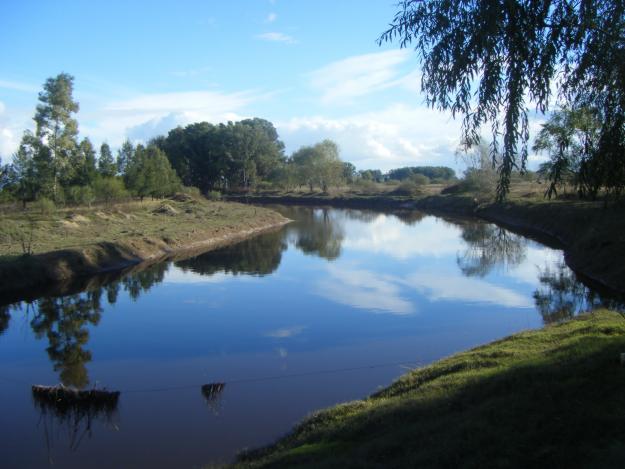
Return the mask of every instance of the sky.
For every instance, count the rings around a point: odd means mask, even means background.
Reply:
[[[268,0],[148,2],[132,1],[64,1],[4,0],[0,6],[0,43],[4,44],[0,72],[0,156],[4,163],[9,162],[25,129],[35,128],[32,119],[44,80],[64,72],[74,76],[74,96],[81,106],[77,117],[81,137],[88,137],[98,146],[105,141],[115,149],[127,138],[144,142],[175,127],[201,121],[216,123],[259,116],[274,123],[288,153],[330,137],[339,144],[342,159],[354,163],[358,169],[390,169],[403,166],[444,165],[460,168],[455,156],[460,134],[460,122],[449,115],[426,107],[420,88],[420,72],[416,53],[410,49],[399,49],[397,44],[378,45],[376,40],[397,13],[396,0]]]

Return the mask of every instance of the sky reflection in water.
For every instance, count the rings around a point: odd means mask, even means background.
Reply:
[[[362,211],[281,207],[293,223],[279,231],[189,259],[98,277],[31,301],[0,307],[0,362],[3,372],[0,400],[4,438],[2,449],[7,466],[40,467],[50,461],[61,467],[118,466],[186,467],[230,459],[239,450],[273,441],[311,410],[368,395],[410,368],[523,329],[567,318],[593,305],[614,304],[580,283],[564,264],[561,253],[477,220],[442,219],[413,212],[394,215]],[[28,385],[61,383],[81,388],[96,386],[122,391],[119,410],[103,419],[94,414],[62,417],[32,405]]]

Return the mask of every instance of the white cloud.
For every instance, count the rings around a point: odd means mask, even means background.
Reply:
[[[39,91],[40,87],[35,86],[28,84],[19,82],[0,80],[0,88],[9,89],[15,91],[19,91],[31,93],[35,93]]]
[[[261,34],[257,35],[256,38],[262,40],[272,42],[280,42],[288,44],[296,44],[297,40],[291,36],[280,32],[268,32]]]
[[[360,309],[376,312],[388,313],[401,315],[415,313],[415,307],[411,302],[401,297],[401,289],[394,277],[381,274],[367,270],[348,268],[331,265],[327,269],[328,276],[317,282],[316,289],[317,294],[332,301]]]
[[[406,260],[418,256],[432,256],[436,257],[454,255],[464,247],[464,243],[460,239],[460,228],[446,224],[436,217],[427,216],[419,222],[418,227],[409,226],[395,217],[381,214],[370,222],[348,222],[350,223],[358,223],[357,229],[347,229],[348,236],[343,240],[343,246],[348,249],[363,251],[368,253],[383,254],[399,260]]]
[[[352,162],[360,169],[376,168],[384,171],[392,168],[424,164],[456,166],[454,153],[459,141],[461,123],[453,119],[447,114],[423,106],[411,107],[404,104],[391,104],[386,107],[376,111],[333,118],[321,116],[296,117],[286,121],[276,122],[276,126],[289,151],[293,151],[303,145],[308,145],[326,138],[334,139],[339,145],[342,159]]]
[[[175,126],[204,121],[216,123],[231,120],[238,120],[244,117],[243,109],[254,101],[264,99],[268,96],[250,91],[227,93],[215,91],[189,91],[151,94],[144,94],[102,105],[101,110],[93,114],[93,119],[81,119],[80,132],[91,137],[95,142],[107,140],[113,146],[119,146],[126,137],[136,140],[146,141],[155,136],[165,134]]]
[[[276,21],[277,17],[277,14],[273,12],[272,12],[268,14],[265,21],[268,23],[272,23],[272,22]]]
[[[448,300],[478,303],[488,303],[509,307],[532,308],[533,304],[531,299],[517,293],[512,290],[492,284],[484,280],[462,276],[458,273],[422,271],[413,274],[407,277],[405,284],[423,293],[432,301]]]
[[[399,66],[407,62],[412,54],[410,50],[402,49],[354,56],[331,63],[314,71],[309,75],[310,85],[321,93],[321,100],[325,105],[348,100],[402,84],[400,77]]]
[[[288,338],[293,337],[300,334],[307,327],[303,326],[293,326],[289,327],[281,328],[274,330],[270,331],[264,334],[266,337],[279,338]]]
[[[186,91],[155,94],[147,94],[121,101],[112,102],[105,107],[105,111],[136,114],[183,112],[209,109],[213,111],[221,111],[238,109],[251,102],[254,98],[250,92],[241,92],[228,94],[212,91]]]
[[[16,151],[19,144],[19,140],[22,132],[26,127],[21,127],[16,123],[21,119],[17,118],[13,115],[9,115],[5,104],[0,100],[0,161],[5,164],[9,162],[12,154]],[[25,123],[22,124],[27,127],[30,122]]]

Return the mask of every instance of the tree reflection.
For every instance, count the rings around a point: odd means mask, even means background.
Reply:
[[[576,278],[576,274],[563,263],[558,263],[554,269],[547,267],[541,270],[539,277],[541,287],[535,291],[533,295],[536,306],[546,324],[563,321],[571,318],[580,313],[602,307],[621,311],[625,309],[622,301],[604,296],[586,286]]]
[[[11,307],[11,305],[3,305],[5,306],[0,306],[0,335],[2,335],[8,328],[10,321],[11,317],[10,313]]]
[[[233,274],[267,275],[275,271],[281,262],[282,253],[287,247],[282,230],[263,234],[255,238],[205,253],[193,258],[177,261],[175,265],[185,271],[189,271],[203,275],[212,275],[218,272],[223,272]]]
[[[331,216],[331,209],[325,208],[312,210],[307,208],[294,208],[288,216],[297,221],[294,225],[290,227],[289,232],[290,236],[294,241],[295,246],[305,254],[310,254],[319,256],[328,260],[335,260],[341,255],[341,245],[344,238],[344,231],[340,222]],[[346,214],[350,212],[345,211]]]
[[[7,327],[10,318],[9,311],[13,309],[23,311],[28,316],[31,309],[33,316],[29,323],[37,339],[46,338],[48,342],[47,353],[53,364],[54,371],[59,372],[60,380],[63,385],[81,389],[85,388],[90,382],[86,364],[92,360],[92,352],[86,349],[89,339],[89,327],[99,325],[102,312],[102,299],[105,294],[106,299],[111,305],[116,303],[119,291],[123,288],[132,299],[137,299],[141,294],[146,292],[154,285],[162,281],[168,267],[165,263],[152,266],[138,272],[133,273],[104,285],[92,286],[90,290],[80,293],[58,297],[53,296],[41,298],[31,303],[25,303],[0,307],[0,332]]]
[[[88,325],[98,325],[102,310],[100,303],[101,290],[59,298],[46,298],[39,300],[34,317],[31,321],[31,326],[37,338],[47,337],[49,346],[45,349],[54,365],[54,370],[60,372],[60,379],[64,385],[82,388],[89,384],[88,374],[85,363],[91,360],[91,352],[84,348],[89,338]]]
[[[467,248],[462,255],[458,256],[457,263],[464,275],[482,277],[486,276],[495,266],[505,266],[510,267],[518,265],[525,259],[527,240],[520,236],[509,232],[504,229],[491,224],[470,222],[463,225],[462,230],[462,238],[467,244]]]

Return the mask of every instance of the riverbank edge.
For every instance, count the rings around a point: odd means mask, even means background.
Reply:
[[[78,248],[71,248],[31,255],[21,256],[12,261],[0,263],[0,275],[4,280],[0,285],[0,296],[10,298],[9,302],[19,301],[23,297],[30,297],[29,291],[53,284],[66,285],[77,279],[102,274],[119,271],[132,267],[137,268],[172,259],[180,259],[223,247],[248,239],[263,233],[279,229],[292,221],[275,212],[276,220],[255,225],[235,226],[217,235],[212,231],[194,234],[194,240],[188,243],[182,244],[158,238],[143,237],[126,239],[120,242],[101,242]]]
[[[433,215],[444,214],[477,217],[563,250],[567,265],[584,278],[618,295],[625,295],[625,263],[620,261],[625,258],[625,223],[618,220],[624,218],[622,208],[603,208],[601,203],[570,201],[537,201],[519,199],[498,203],[482,203],[470,196],[452,194],[417,197],[377,196],[365,197],[297,196],[269,196],[265,195],[231,196],[227,199],[243,203],[298,205],[324,205],[333,207],[381,210],[419,210]]]
[[[231,468],[306,467],[322,468],[342,467],[619,467],[625,452],[623,419],[625,375],[619,356],[625,345],[625,323],[621,314],[606,310],[584,314],[565,322],[518,333],[447,357],[403,375],[390,385],[363,399],[341,404],[314,412],[283,437],[266,447],[241,453]]]

